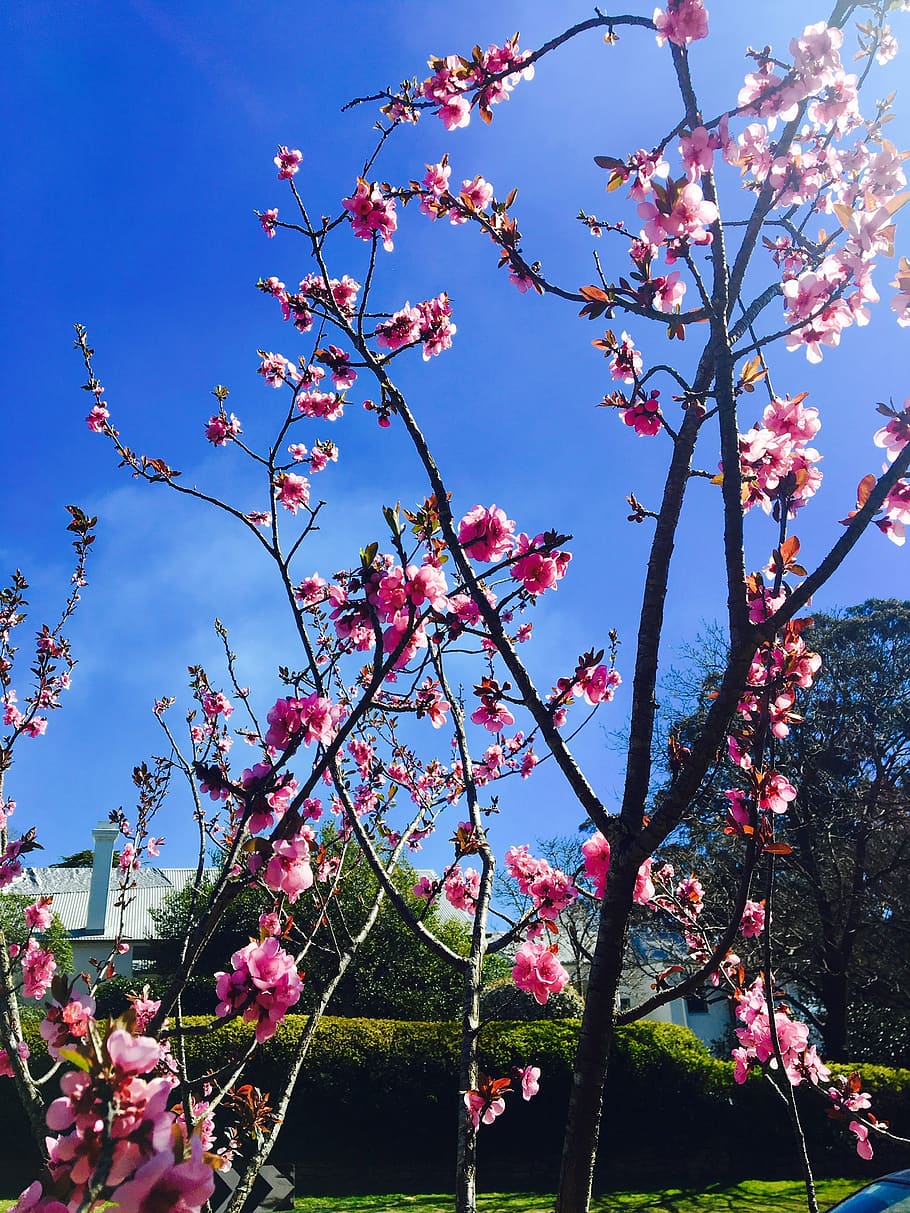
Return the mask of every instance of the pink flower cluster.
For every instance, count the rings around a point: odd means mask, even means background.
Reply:
[[[577,899],[579,893],[571,877],[559,869],[553,869],[545,859],[532,857],[527,845],[510,848],[506,854],[506,866],[510,876],[515,880],[522,894],[530,897],[533,906],[541,919],[553,921]]]
[[[738,997],[736,1013],[744,1026],[736,1030],[741,1046],[733,1050],[734,1078],[739,1083],[745,1082],[751,1070],[766,1067],[778,1069],[778,1060],[770,1027],[764,982],[760,977]],[[832,1080],[831,1070],[820,1057],[814,1045],[809,1044],[809,1029],[805,1023],[793,1019],[788,1008],[780,1002],[774,1012],[774,1025],[781,1061],[788,1081],[795,1087],[806,1081],[818,1087]],[[832,1105],[828,1115],[848,1122],[848,1130],[855,1135],[857,1152],[865,1161],[874,1157],[869,1130],[887,1129],[887,1124],[877,1121],[870,1111],[871,1101],[869,1095],[862,1091],[859,1076],[855,1073],[849,1076],[837,1075],[825,1092]],[[854,1118],[858,1112],[863,1119]]]
[[[121,1213],[141,1213],[164,1208],[180,1213],[197,1213],[214,1191],[212,1169],[202,1158],[202,1142],[195,1136],[189,1144],[174,1136],[175,1116],[167,1107],[175,1083],[172,1077],[143,1078],[156,1069],[163,1055],[160,1043],[149,1037],[136,1037],[119,1027],[108,1033],[100,1053],[83,1053],[87,1068],[67,1071],[60,1080],[61,1096],[47,1108],[47,1126],[59,1136],[49,1139],[49,1165],[54,1190],[51,1199],[44,1199],[41,1184],[33,1184],[21,1197],[16,1209],[47,1213],[74,1212],[84,1206],[86,1195],[102,1167],[102,1197],[114,1200]]]
[[[662,424],[658,390],[652,390],[648,396],[637,396],[627,407],[619,409],[619,414],[624,424],[632,428],[638,436],[654,436],[660,431]]]
[[[741,995],[737,1002],[736,1013],[744,1025],[735,1032],[741,1043],[739,1047],[733,1050],[735,1080],[739,1083],[744,1082],[751,1068],[769,1063],[776,1069],[777,1063],[770,1027],[764,986],[761,978],[757,978],[753,985]],[[786,1009],[775,1010],[774,1022],[785,1073],[791,1084],[797,1087],[806,1077],[816,1083],[830,1078],[830,1072],[821,1062],[814,1048],[808,1045],[809,1031],[805,1023],[792,1019]]]
[[[490,106],[506,100],[520,79],[532,79],[534,72],[533,66],[524,66],[529,54],[520,52],[516,36],[500,46],[491,45],[486,52],[476,52],[470,61],[454,54],[443,58],[431,57],[428,64],[433,74],[420,85],[422,96],[434,103],[436,113],[448,130],[465,127],[469,124],[472,104],[477,104],[486,121],[490,121]]]
[[[463,1098],[475,1131],[479,1129],[481,1124],[490,1124],[505,1111],[505,1095],[512,1091],[512,1078],[492,1079],[485,1075],[479,1075],[479,1089],[466,1091]],[[513,1071],[514,1080],[518,1083],[525,1101],[532,1099],[539,1091],[540,1067],[528,1066]]]
[[[554,949],[535,942],[527,941],[518,948],[512,973],[513,981],[518,988],[533,996],[538,1003],[542,1005],[546,1003],[551,994],[559,994],[569,982],[568,974],[559,961]]]
[[[211,415],[205,427],[205,438],[215,446],[224,446],[229,440],[238,436],[242,433],[241,424],[237,417],[232,412],[229,416],[223,413]]]
[[[397,217],[394,197],[384,196],[377,184],[371,185],[362,178],[358,178],[357,186],[353,195],[342,200],[343,207],[350,215],[354,235],[365,240],[381,239],[385,251],[392,251],[394,247],[392,237],[397,227]]]
[[[36,938],[30,937],[24,952],[19,957],[22,969],[23,984],[22,991],[26,998],[38,999],[43,997],[50,985],[57,966],[52,953],[41,947]]]
[[[424,301],[413,308],[407,302],[403,309],[393,314],[389,320],[378,324],[375,331],[378,345],[393,352],[419,342],[423,343],[423,360],[427,361],[452,346],[452,336],[458,331],[451,321],[451,307],[447,295],[443,293],[433,299]]]
[[[658,45],[662,46],[669,41],[680,47],[687,47],[691,42],[706,38],[708,34],[708,14],[701,0],[668,0],[666,11],[656,8],[653,15]]]
[[[824,256],[809,258],[806,244],[786,238],[768,244],[782,272],[782,288],[788,331],[785,342],[789,350],[804,348],[810,362],[819,362],[825,346],[838,346],[842,331],[854,322],[862,326],[869,321],[869,305],[879,299],[871,280],[876,254],[890,255],[893,229],[894,200],[907,183],[901,156],[890,144],[880,141],[871,123],[868,137],[845,146],[839,141],[864,123],[858,108],[856,75],[846,74],[840,59],[844,31],[820,23],[806,28],[791,44],[793,70],[781,77],[776,60],[759,56],[757,71],[748,76],[738,104],[765,121],[751,121],[737,138],[730,135],[725,121],[717,127],[725,159],[750,175],[753,186],[773,186],[773,206],[784,209],[809,204],[832,218],[835,228],[817,237]],[[786,154],[778,153],[771,132],[779,118],[790,122],[805,102],[808,122]],[[900,318],[903,309],[899,296],[893,305]]]
[[[595,896],[601,899],[604,895],[611,859],[611,850],[609,842],[601,832],[597,831],[583,844],[581,849],[584,857],[584,870],[587,877],[593,882]]]
[[[56,1061],[61,1059],[60,1049],[77,1046],[85,1039],[94,1020],[95,1002],[89,995],[72,993],[67,1001],[61,1005],[54,997],[48,1006],[40,1026],[40,1035],[47,1045],[48,1052]]]
[[[328,699],[314,693],[304,698],[287,698],[277,701],[267,716],[269,727],[265,738],[267,746],[281,750],[287,749],[293,740],[300,738],[307,747],[314,741],[326,747],[331,743],[344,716],[344,709],[339,705],[335,705]]]
[[[285,472],[278,476],[276,488],[276,498],[285,509],[296,515],[298,509],[309,504],[310,490],[309,481],[305,478],[292,473]]]
[[[459,524],[458,535],[459,541],[472,559],[482,562],[496,562],[512,551],[515,522],[508,519],[504,511],[495,505],[488,507],[477,505],[462,518]]]
[[[7,1077],[12,1078],[14,1074],[13,1066],[9,1048],[0,1050],[0,1077]],[[16,1043],[15,1051],[23,1061],[28,1059],[30,1052],[28,1045],[25,1041],[20,1041]]]
[[[273,779],[271,763],[264,761],[242,771],[241,783],[247,794],[248,825],[251,832],[255,834],[272,827],[277,819],[282,819],[300,785],[288,771]]]
[[[296,175],[302,162],[303,156],[299,149],[291,149],[283,144],[274,159],[274,163],[279,170],[278,175],[278,180],[290,180]]]
[[[465,912],[471,916],[475,914],[480,887],[480,873],[472,868],[461,869],[457,864],[448,871],[443,884],[446,899],[455,909]]]
[[[257,851],[250,856],[249,867],[254,874],[261,873],[265,885],[274,892],[285,895],[292,906],[303,893],[313,885],[314,877],[310,862],[312,845],[315,835],[310,827],[304,825],[292,838],[276,840],[271,847],[271,856],[265,862]]]
[[[256,1023],[255,1036],[259,1043],[271,1037],[291,1006],[298,1002],[303,988],[293,958],[284,951],[275,936],[270,936],[260,943],[253,942],[231,955],[232,971],[216,973],[216,990],[219,1001],[215,1013],[221,1017],[241,1012],[245,1021]]]
[[[740,931],[744,938],[758,938],[764,929],[766,914],[764,902],[755,902],[748,899],[745,904],[742,919],[740,925]]]
[[[818,451],[808,445],[821,428],[817,409],[803,407],[804,393],[794,398],[774,399],[764,410],[762,421],[739,438],[741,470],[743,477],[743,508],[747,511],[758,503],[767,514],[778,510],[785,503],[789,519],[815,494],[821,484],[822,474],[817,466],[821,457]]]
[[[526,592],[536,598],[549,589],[556,589],[558,581],[564,578],[571,560],[571,553],[555,549],[548,535],[540,533],[531,538],[523,531],[517,537],[513,552],[511,575],[513,579],[520,582]]]

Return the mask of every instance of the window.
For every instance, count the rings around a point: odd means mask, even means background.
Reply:
[[[688,1014],[707,1014],[709,1011],[709,1005],[706,997],[701,994],[693,994],[685,998],[686,1009]]]

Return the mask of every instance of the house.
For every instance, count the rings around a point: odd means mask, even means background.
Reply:
[[[641,1005],[653,995],[658,978],[676,965],[687,963],[687,951],[678,932],[655,924],[636,923],[630,927],[623,975],[616,999],[616,1010],[621,1013]],[[663,1005],[643,1017],[646,1021],[672,1023],[689,1028],[705,1045],[716,1050],[718,1045],[727,1045],[734,1023],[731,1002],[722,989],[708,983],[703,989]],[[596,909],[586,902],[572,906],[560,920],[559,959],[569,973],[573,985],[584,995],[587,983],[590,954],[595,945],[598,922]]]
[[[630,931],[627,953],[631,962],[626,967],[617,996],[617,1009],[622,1012],[640,1004],[653,995],[658,977],[686,959],[686,951],[678,935],[672,931],[640,927]],[[734,1023],[731,1000],[723,990],[708,983],[696,992],[669,1002],[644,1016],[647,1021],[672,1023],[688,1028],[708,1047],[717,1052],[719,1046],[727,1045]]]
[[[195,881],[197,868],[142,868],[132,874],[130,887],[123,909],[118,908],[119,872],[112,864],[119,832],[116,826],[103,821],[93,829],[93,863],[91,867],[73,868],[56,867],[28,868],[7,887],[7,892],[35,899],[42,896],[53,897],[52,911],[59,917],[71,938],[74,972],[90,970],[92,960],[104,963],[110,955],[117,974],[128,976],[149,967],[150,941],[157,937],[152,912],[161,906],[167,897],[182,890]],[[114,949],[117,936],[130,947],[122,955]],[[213,869],[206,869],[205,876],[213,875]]]
[[[91,867],[27,867],[4,891],[34,899],[53,896],[52,908],[69,934],[73,951],[73,970],[77,973],[90,970],[94,961],[103,963],[110,957],[117,975],[130,976],[151,968],[154,951],[151,945],[157,938],[157,926],[153,914],[169,896],[180,892],[196,880],[197,867],[142,867],[131,875],[131,885],[123,908],[118,907],[121,874],[113,863],[115,847],[120,836],[117,826],[102,821],[93,830],[93,862]],[[472,918],[440,897],[437,906],[439,922],[456,921],[469,930]],[[203,879],[208,882],[217,876],[218,868],[204,868]],[[127,951],[119,953],[114,945],[118,937],[129,946]],[[420,870],[415,875],[436,879],[436,873]]]

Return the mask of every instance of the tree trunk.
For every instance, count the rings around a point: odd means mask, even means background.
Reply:
[[[621,874],[614,869],[602,906],[599,928],[588,980],[588,988],[573,1078],[563,1150],[560,1183],[556,1207],[557,1213],[588,1213],[599,1134],[604,1086],[614,1034],[614,1012],[617,987],[622,970],[626,926],[630,910],[634,872]]]
[[[462,1092],[477,1089],[479,1073],[477,1057],[480,1020],[480,992],[483,958],[483,954],[471,956],[465,976],[465,989],[462,1020],[462,1033],[458,1101],[458,1129],[456,1175],[456,1213],[476,1213],[476,1152],[477,1134],[464,1101]]]
[[[825,1018],[823,1032],[825,1061],[844,1061],[848,1051],[848,981],[842,956],[835,963],[835,970],[828,969],[822,976],[821,989],[822,1000],[825,1011]]]

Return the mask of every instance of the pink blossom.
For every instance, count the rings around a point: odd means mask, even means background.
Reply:
[[[539,1082],[541,1071],[539,1067],[529,1066],[519,1071],[523,1099],[528,1101],[536,1095],[539,1091]]]
[[[682,159],[687,171],[688,180],[692,183],[697,182],[703,173],[710,172],[713,166],[714,151],[721,145],[717,135],[700,125],[689,134],[684,134],[680,141],[680,150]]]
[[[495,562],[510,552],[512,547],[515,523],[506,516],[505,512],[495,505],[488,507],[477,505],[460,520],[458,534],[459,541],[472,559],[483,562]]]
[[[456,865],[447,874],[444,881],[444,890],[447,901],[456,909],[474,915],[480,888],[480,873],[471,867],[463,870]]]
[[[291,838],[277,841],[273,844],[272,855],[265,867],[263,878],[267,887],[275,892],[284,893],[290,904],[294,904],[303,892],[313,885],[313,873],[310,864],[310,844],[312,840],[312,833],[308,828],[304,828]]]
[[[57,967],[56,962],[51,952],[41,948],[37,941],[32,937],[28,941],[25,952],[21,958],[23,981],[23,993],[26,998],[41,999],[49,987]]]
[[[615,349],[609,367],[611,375],[614,379],[626,383],[633,384],[642,371],[643,364],[641,352],[636,350],[629,334],[623,331],[619,343]]]
[[[60,1049],[79,1042],[88,1035],[90,1024],[94,1022],[95,1000],[86,994],[74,994],[66,1004],[61,1006],[54,998],[47,1008],[45,1016],[40,1025],[40,1035],[47,1045],[48,1054],[56,1060],[60,1059]]]
[[[129,1075],[146,1074],[155,1068],[161,1056],[161,1044],[151,1037],[134,1036],[122,1029],[116,1029],[109,1034],[106,1044],[108,1054],[112,1062],[122,1074]]]
[[[910,440],[910,399],[905,404],[902,412],[889,420],[886,426],[876,432],[873,438],[875,445],[885,450],[888,461],[893,461]]]
[[[669,275],[652,278],[650,284],[653,294],[652,305],[655,310],[667,313],[673,312],[680,307],[686,292],[686,284],[682,281],[680,271],[672,271]],[[652,392],[652,396],[656,396],[657,392]]]
[[[279,180],[285,179],[290,180],[299,170],[303,157],[300,149],[291,149],[283,144],[274,159],[274,163],[279,170],[278,175]]]
[[[272,208],[264,211],[259,214],[259,219],[262,227],[265,233],[268,238],[272,238],[276,235],[277,222],[279,213],[278,208]]]
[[[46,931],[51,924],[52,916],[51,905],[54,897],[46,897],[42,896],[35,902],[25,908],[24,914],[26,923],[31,930]]]
[[[463,128],[469,124],[470,118],[470,102],[463,96],[455,94],[445,98],[438,108],[436,112],[442,121],[447,131]]]
[[[35,1181],[22,1193],[16,1203],[11,1209],[11,1213],[69,1213],[67,1206],[56,1200],[44,1200],[41,1182]]]
[[[313,694],[303,699],[280,699],[267,714],[269,726],[266,736],[266,744],[277,749],[286,749],[297,734],[301,733],[304,744],[309,745],[314,741],[325,746],[330,743],[344,714],[340,705],[333,705],[330,700]]]
[[[87,426],[91,432],[104,433],[110,416],[109,410],[100,403],[97,403],[91,410],[89,414],[85,418]]]
[[[14,1073],[9,1049],[2,1049],[0,1052],[0,1077],[7,1077],[12,1078]],[[16,1052],[23,1061],[27,1060],[30,1055],[29,1047],[25,1041],[19,1041],[16,1045]]]
[[[473,210],[484,210],[493,199],[493,186],[482,177],[478,175],[472,180],[466,180],[462,181],[461,196],[462,201]]]
[[[235,414],[231,413],[229,417],[223,414],[216,414],[210,417],[205,427],[205,435],[207,440],[216,446],[224,446],[228,440],[241,434],[241,424]]]
[[[505,727],[509,727],[516,722],[512,713],[502,702],[494,704],[482,703],[480,707],[471,714],[471,721],[476,724],[481,725],[491,732],[496,733]]]
[[[669,214],[663,221],[664,230],[670,235],[699,245],[710,243],[712,238],[706,228],[717,221],[719,212],[716,205],[712,202],[705,200],[700,185],[690,182],[684,186],[679,193]]]
[[[634,399],[630,405],[619,410],[619,414],[624,423],[632,428],[638,436],[655,436],[660,430],[662,426],[661,413],[659,402],[659,391],[653,389],[648,397]]]
[[[766,776],[761,785],[759,803],[761,809],[779,814],[787,811],[790,803],[796,798],[797,791],[784,776],[775,771],[770,771]]]
[[[291,473],[283,473],[278,477],[277,494],[277,499],[287,510],[296,515],[298,508],[307,506],[309,501],[310,485],[307,479]]]
[[[515,964],[512,971],[513,981],[518,988],[532,995],[539,1004],[544,1005],[551,994],[559,993],[568,983],[568,974],[553,951],[541,944],[526,941],[516,952]]]
[[[299,374],[294,364],[280,354],[265,353],[260,364],[258,371],[263,377],[266,383],[275,388],[280,388],[284,382],[295,383],[299,378]]]
[[[764,928],[766,913],[764,903],[747,900],[745,904],[740,926],[740,930],[744,938],[756,938],[760,936]]]
[[[578,891],[571,878],[559,869],[552,869],[546,863],[527,888],[540,918],[552,922],[578,898]]]
[[[505,1111],[505,1100],[501,1097],[490,1099],[476,1091],[468,1091],[464,1093],[464,1102],[475,1130],[479,1128],[481,1123],[490,1124]]]
[[[426,361],[452,346],[452,338],[458,330],[451,320],[452,311],[447,293],[442,293],[433,299],[424,301],[418,305],[419,319],[419,338],[423,344],[422,359]]]
[[[513,264],[510,260],[508,274],[510,283],[518,289],[520,293],[524,294],[532,290],[542,293],[542,288],[538,288],[537,284],[532,274],[519,265]]]
[[[703,5],[702,0],[668,0],[666,12],[658,8],[654,10],[653,18],[657,33],[657,42],[660,47],[668,40],[678,46],[688,46],[691,42],[708,37],[708,14]]]
[[[652,859],[648,857],[641,866],[637,874],[633,894],[633,903],[641,905],[646,905],[653,901],[656,891],[651,875]]]
[[[452,170],[445,157],[442,162],[426,166],[427,171],[422,182],[424,186],[434,198],[439,198],[448,191],[448,184]]]
[[[277,939],[270,937],[258,944],[253,942],[233,954],[231,961],[234,971],[216,974],[219,1003],[215,1012],[220,1018],[242,1010],[244,1021],[256,1023],[255,1037],[259,1043],[273,1036],[279,1023],[289,1008],[299,1000],[303,988],[292,957],[282,949]]]
[[[383,241],[383,246],[386,251],[392,251],[393,247],[392,236],[397,227],[397,217],[395,211],[395,199],[388,197],[384,197],[377,186],[368,184],[363,178],[358,178],[357,187],[354,194],[341,202],[350,215],[354,234],[362,239],[371,240],[375,237]]]
[[[602,898],[604,894],[611,861],[611,851],[609,842],[601,832],[598,831],[582,845],[585,873],[593,882],[596,896]]]
[[[870,1160],[873,1156],[874,1151],[869,1140],[869,1131],[868,1127],[860,1122],[854,1120],[849,1123],[848,1128],[857,1137],[856,1146],[857,1154],[866,1161]]]
[[[116,1207],[120,1213],[191,1213],[198,1213],[214,1192],[214,1176],[212,1167],[203,1160],[203,1146],[200,1138],[195,1134],[191,1140],[191,1155],[184,1161],[176,1161],[170,1149],[157,1154],[142,1165],[128,1182],[116,1188]]]
[[[412,892],[415,897],[429,901],[435,897],[437,887],[436,883],[426,876],[422,876],[412,888]]]
[[[541,872],[549,870],[549,866],[546,861],[532,856],[527,845],[509,847],[505,857],[507,871],[516,882],[522,894],[528,895],[531,884]]]
[[[420,336],[420,312],[406,303],[403,309],[393,314],[389,320],[378,324],[375,331],[378,345],[393,352],[417,342]]]

